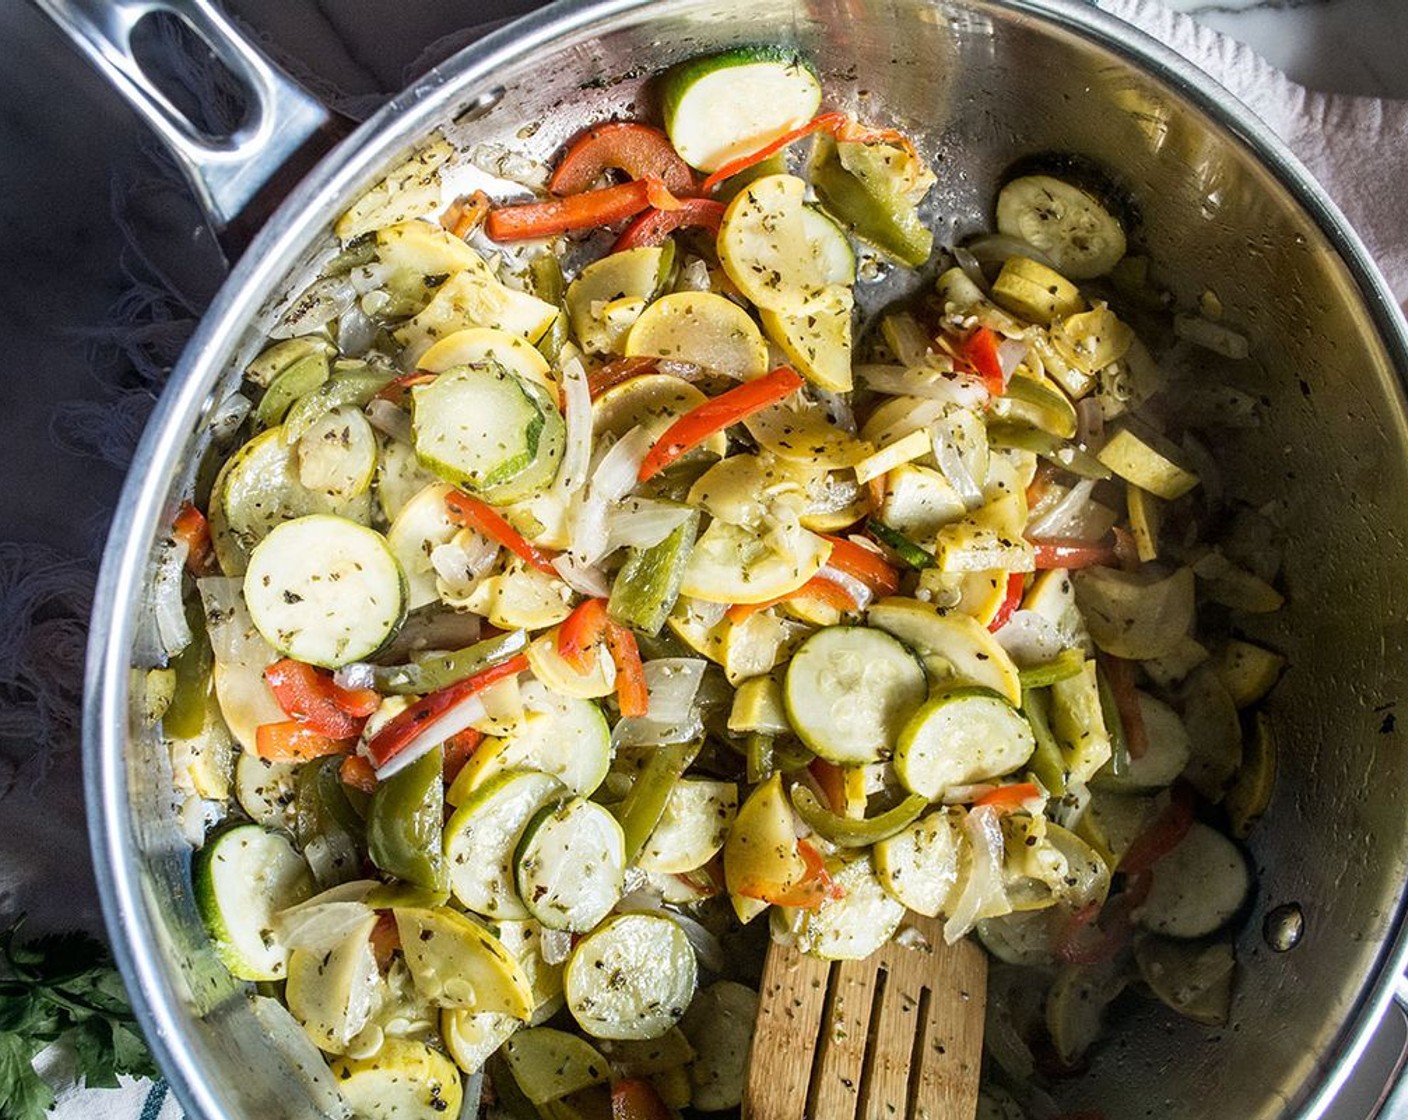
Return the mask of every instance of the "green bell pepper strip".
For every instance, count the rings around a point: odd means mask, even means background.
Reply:
[[[661,745],[655,748],[636,777],[628,793],[612,810],[621,826],[625,840],[626,863],[633,863],[645,845],[663,813],[670,794],[697,753],[699,744],[692,742]]]
[[[412,663],[395,666],[376,666],[373,670],[373,687],[382,694],[405,695],[420,695],[438,691],[503,662],[524,651],[529,643],[526,631],[516,630],[493,637],[456,651],[413,655]]]
[[[169,739],[190,739],[200,735],[205,726],[208,713],[214,700],[213,670],[214,658],[199,599],[186,600],[185,611],[192,635],[192,641],[179,653],[170,660],[169,666],[176,676],[171,699],[162,716],[162,732]]]
[[[895,835],[917,819],[930,805],[929,799],[917,794],[910,795],[894,807],[871,818],[848,818],[825,808],[810,789],[802,785],[794,785],[789,793],[796,812],[811,829],[825,839],[841,847],[854,848],[866,847]]]
[[[1023,687],[1021,710],[1033,733],[1035,748],[1027,766],[1053,799],[1065,795],[1068,779],[1065,758],[1050,726],[1049,695],[1043,690]]]
[[[297,360],[279,373],[268,387],[255,409],[254,415],[257,425],[263,430],[280,424],[298,399],[322,386],[329,379],[330,367],[326,353],[315,352]]]
[[[553,253],[545,253],[535,257],[530,266],[530,277],[532,292],[536,297],[559,308],[559,313],[535,346],[549,363],[555,363],[562,348],[569,340],[569,329],[568,318],[563,308],[566,286],[560,260]]]
[[[286,413],[282,438],[285,444],[290,445],[297,442],[322,416],[336,408],[348,405],[363,407],[396,378],[396,371],[375,368],[365,363],[348,363],[357,367],[334,372],[330,378],[313,390],[300,397]]]
[[[764,732],[752,732],[747,738],[745,780],[751,785],[756,785],[768,779],[774,770],[773,736]]]
[[[933,554],[915,543],[898,531],[871,517],[866,523],[866,530],[880,542],[892,550],[902,562],[912,569],[921,570],[934,567],[937,562]]]
[[[660,542],[647,548],[630,548],[625,562],[614,579],[608,605],[608,613],[617,620],[648,635],[658,634],[675,606],[685,570],[695,543],[700,517],[697,509],[690,509],[688,518]]]
[[[442,843],[444,813],[443,748],[438,746],[413,763],[381,782],[373,795],[367,826],[368,852],[373,863],[383,871],[405,882],[428,891],[442,891],[446,888],[448,874]]]
[[[1110,767],[1114,776],[1123,777],[1128,773],[1130,757],[1127,734],[1116,697],[1104,670],[1097,663],[1096,674],[1097,689],[1103,717],[1110,737],[1111,751]]]
[[[933,233],[919,218],[915,205],[903,195],[894,173],[885,162],[885,156],[866,144],[848,143],[844,160],[837,142],[824,134],[818,134],[811,170],[812,184],[823,207],[858,237],[870,243],[885,254],[913,267],[923,266],[933,248]]]
[[[1073,647],[1063,650],[1052,660],[1040,665],[1019,669],[1018,673],[1019,681],[1023,691],[1046,687],[1076,675],[1082,670],[1086,657],[1082,650]]]

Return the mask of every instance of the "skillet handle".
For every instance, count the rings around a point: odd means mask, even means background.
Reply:
[[[35,0],[38,4],[158,135],[186,172],[201,206],[218,231],[230,229],[242,215],[257,221],[268,214],[247,215],[256,202],[271,210],[267,197],[280,172],[302,174],[335,138],[334,119],[327,109],[270,63],[209,0]],[[244,121],[226,136],[204,134],[167,98],[141,67],[132,49],[132,31],[145,16],[159,12],[169,13],[185,23],[242,84],[248,102]]]

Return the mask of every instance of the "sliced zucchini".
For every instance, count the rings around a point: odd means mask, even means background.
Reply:
[[[999,232],[1024,240],[1047,255],[1061,272],[1076,279],[1091,279],[1108,273],[1126,253],[1126,237],[1122,224],[1095,196],[1073,184],[1048,175],[1028,175],[1011,180],[998,193],[996,219]]]
[[[805,204],[806,182],[793,175],[771,175],[753,181],[732,200],[723,216],[717,243],[721,265],[734,286],[756,307],[788,314],[804,314],[832,282],[828,277],[835,274],[825,247],[809,238]]]
[[[294,828],[295,775],[300,763],[271,763],[247,751],[241,751],[235,765],[235,796],[241,808],[257,825],[290,833]]]
[[[514,376],[549,388],[553,386],[551,367],[536,348],[519,335],[491,327],[474,327],[458,331],[441,339],[422,354],[416,365],[417,370],[440,374],[461,366],[496,364]]]
[[[655,1039],[641,1040],[603,1040],[601,1049],[608,1059],[615,1076],[629,1078],[645,1077],[679,1068],[695,1060],[696,1051],[680,1027],[675,1027]],[[691,1006],[695,1007],[698,999],[704,997],[702,991]]]
[[[1100,788],[1120,792],[1154,791],[1168,787],[1186,769],[1191,753],[1191,743],[1188,731],[1179,715],[1167,705],[1139,690],[1137,696],[1147,742],[1146,750],[1139,758],[1129,757],[1123,773],[1116,774],[1112,765],[1107,762],[1092,779],[1092,784]]]
[[[1086,783],[1110,760],[1113,749],[1111,737],[1105,721],[1100,695],[1096,664],[1093,659],[1086,661],[1079,672],[1056,682],[1050,687],[1051,709],[1051,727],[1060,749],[1067,783]]]
[[[867,623],[897,637],[920,657],[932,683],[937,687],[969,686],[992,690],[1015,706],[1021,701],[1021,686],[1018,671],[1011,658],[986,628],[967,614],[941,612],[931,604],[893,596],[874,603],[867,613]]]
[[[370,938],[379,918],[369,911],[360,923],[356,924],[329,950],[294,949],[289,955],[284,997],[289,1010],[315,1045],[328,1054],[342,1054],[352,1047],[375,1013],[380,976]]]
[[[579,797],[543,806],[525,828],[515,854],[515,882],[526,909],[546,928],[581,933],[591,930],[613,909],[622,894],[626,857],[623,829],[608,809]]]
[[[519,1019],[497,1012],[476,1012],[458,1008],[444,1008],[440,1016],[440,1037],[449,1055],[463,1072],[472,1075],[480,1071],[488,1060],[512,1035],[524,1026]]]
[[[1128,420],[1109,437],[1104,445],[1096,454],[1099,461],[1117,475],[1130,483],[1163,499],[1174,500],[1194,489],[1200,481],[1197,475],[1180,464],[1177,450],[1164,438],[1142,427],[1136,428]]]
[[[938,567],[945,572],[978,572],[1002,569],[1012,572],[1029,572],[1035,569],[1033,545],[1023,535],[1027,514],[1024,498],[1020,493],[1009,492],[981,506],[962,519],[943,525],[936,533],[933,550]]]
[[[531,916],[518,897],[514,885],[513,856],[523,829],[542,805],[563,795],[562,784],[549,775],[528,771],[504,773],[492,779],[457,809],[445,826],[445,847],[451,891],[465,908],[489,917],[522,919]]]
[[[1249,707],[1265,697],[1278,680],[1287,660],[1283,656],[1256,644],[1236,639],[1228,639],[1216,662],[1215,669],[1238,709]]]
[[[769,889],[780,891],[803,878],[806,868],[797,852],[792,806],[783,790],[781,775],[775,772],[753,790],[745,800],[725,841],[724,852],[725,883],[741,919],[744,923],[761,911],[749,905],[760,901],[757,896]]]
[[[233,975],[243,980],[277,980],[286,974],[288,951],[274,935],[274,914],[311,897],[315,885],[306,862],[285,836],[254,824],[233,826],[208,841],[195,858],[192,871],[196,903],[220,958]]]
[[[586,672],[580,672],[564,661],[557,648],[558,631],[554,629],[538,637],[529,645],[527,653],[530,668],[534,676],[554,692],[562,696],[584,699],[603,697],[612,693],[615,686],[615,674],[614,665],[609,656],[603,656],[600,648],[591,668]]]
[[[773,140],[811,119],[821,106],[821,84],[808,59],[787,48],[747,46],[685,61],[667,72],[661,83],[662,112],[667,134],[679,155],[698,170],[714,171],[731,160],[753,153]]]
[[[405,959],[419,993],[436,1006],[499,1012],[527,1022],[535,1006],[531,984],[524,969],[492,932],[459,912],[443,907],[395,907],[393,911]]]
[[[1187,636],[1193,624],[1195,611],[1195,578],[1192,569],[1183,567],[1164,577],[1149,573],[1128,573],[1106,568],[1095,567],[1081,570],[1074,575],[1076,601],[1092,638],[1098,647],[1111,655],[1131,660],[1146,660],[1160,658],[1172,653]]]
[[[890,896],[911,910],[932,918],[947,910],[950,898],[955,894],[963,867],[967,841],[961,807],[947,807],[938,809],[913,823],[897,834],[875,844],[873,851],[876,872],[883,887]]]
[[[1240,839],[1245,838],[1268,807],[1274,789],[1278,763],[1278,749],[1270,721],[1264,712],[1259,711],[1255,714],[1243,761],[1225,795],[1224,804],[1233,836]]]
[[[759,611],[741,622],[724,621],[717,629],[718,646],[707,656],[715,656],[723,668],[728,683],[735,686],[744,680],[770,672],[789,658],[811,628],[806,624],[776,616],[770,611]]]
[[[1090,1047],[1102,1036],[1104,1011],[1127,986],[1126,971],[1118,957],[1110,961],[1087,965],[1066,965],[1057,975],[1048,992],[1045,1009],[1046,1025],[1058,1058],[1067,1067],[1077,1066]]]
[[[928,692],[923,669],[913,653],[897,639],[881,630],[855,626],[837,626],[818,631],[803,642],[788,664],[784,687],[788,719],[804,743],[824,759],[845,764],[870,762],[889,757],[895,751],[902,729]]]
[[[738,796],[736,783],[694,778],[681,780],[674,784],[659,820],[636,861],[636,865],[647,872],[686,873],[704,865],[721,849],[737,814]]]
[[[428,306],[393,332],[393,337],[403,348],[402,362],[407,365],[415,363],[438,340],[469,327],[492,327],[522,336],[530,342],[536,342],[548,331],[560,313],[556,306],[500,283],[486,263],[479,259],[475,265],[453,274],[437,289]]]
[[[280,425],[297,400],[311,394],[327,381],[330,373],[330,362],[325,354],[315,351],[306,355],[285,368],[275,377],[254,409],[254,418],[257,426],[266,429]]]
[[[1141,976],[1154,994],[1164,1003],[1179,1014],[1205,1026],[1223,1026],[1228,1022],[1236,963],[1232,944],[1225,940],[1203,945],[1145,934],[1134,941],[1134,956]]]
[[[345,242],[378,228],[433,211],[440,203],[441,186],[440,167],[455,154],[455,146],[437,134],[433,141],[398,165],[382,179],[366,190],[334,224],[334,234]]]
[[[854,385],[851,364],[854,297],[850,288],[840,284],[829,284],[822,289],[802,313],[792,313],[764,308],[760,310],[760,321],[769,339],[776,344],[806,379],[823,390],[848,393]]]
[[[346,519],[327,515],[311,515],[277,525],[253,550],[244,580],[244,595],[253,624],[275,650],[301,661],[331,668],[362,660],[380,648],[393,634],[405,615],[405,581],[398,564],[382,534]]]
[[[893,468],[888,472],[885,496],[880,508],[880,521],[914,541],[923,542],[935,536],[941,527],[966,515],[968,509],[961,496],[941,473],[924,466],[908,462]],[[927,433],[912,433],[927,438]]]
[[[1184,774],[1201,795],[1213,802],[1221,801],[1229,783],[1242,764],[1244,747],[1240,718],[1231,697],[1213,668],[1204,665],[1191,675],[1184,687],[1182,699],[1183,721],[1188,731],[1190,758]]]
[[[759,999],[758,991],[731,980],[719,980],[697,994],[679,1027],[696,1052],[688,1071],[692,1106],[702,1111],[713,1112],[735,1108],[741,1103]]]
[[[933,232],[918,216],[917,205],[934,181],[933,173],[908,149],[882,142],[835,141],[823,134],[817,139],[810,171],[812,184],[822,205],[858,237],[903,264],[919,269],[928,260],[933,247]]]
[[[245,379],[260,387],[268,388],[283,371],[311,354],[320,354],[330,362],[337,355],[336,347],[326,338],[319,335],[305,335],[278,341],[267,347],[248,363],[245,370]]]
[[[1150,892],[1135,916],[1142,926],[1156,933],[1183,939],[1194,939],[1212,934],[1230,922],[1243,908],[1251,891],[1252,883],[1250,869],[1242,851],[1222,833],[1202,822],[1195,822],[1176,847],[1154,865]]]
[[[607,774],[612,756],[610,733],[600,709],[588,700],[561,695],[539,680],[525,682],[519,689],[526,717],[517,730],[508,736],[486,740],[465,763],[447,795],[452,804],[461,804],[493,777],[514,770],[532,770],[551,775],[573,793],[586,797],[596,790]]]
[[[482,579],[460,603],[461,607],[486,618],[490,623],[502,630],[539,630],[563,622],[571,612],[571,589],[560,579],[514,557],[508,561],[502,572]]]
[[[658,295],[669,276],[674,259],[673,242],[667,240],[663,246],[636,248],[614,253],[587,265],[567,287],[566,306],[575,339],[589,353],[622,353],[627,334],[636,318],[620,314],[619,307],[629,300],[638,314]]]
[[[460,530],[460,526],[450,518],[446,498],[454,489],[446,483],[435,481],[422,489],[406,502],[390,526],[386,535],[387,543],[400,566],[407,582],[407,609],[412,610],[439,601],[437,574],[430,557],[435,548],[450,542]]]
[[[1044,325],[1079,312],[1085,304],[1077,287],[1059,273],[1048,267],[1026,257],[1014,256],[1005,262],[991,289],[992,299],[1016,316]]]
[[[459,1071],[451,1060],[425,1043],[411,1039],[390,1037],[371,1057],[359,1058],[338,1057],[331,1062],[332,1073],[343,1099],[357,1116],[366,1120],[438,1120],[459,1115],[463,1097],[463,1087]]]
[[[577,944],[563,974],[568,1008],[577,1022],[590,1036],[611,1039],[646,1039],[661,1036],[680,1021],[694,996],[697,973],[694,951],[679,924],[659,914],[627,913],[611,918]]]
[[[779,459],[813,470],[837,470],[853,467],[874,452],[875,448],[866,441],[858,439],[833,423],[824,406],[801,394],[794,395],[744,419],[744,426],[758,444]]]
[[[691,363],[741,380],[749,380],[762,375],[768,368],[767,344],[754,321],[738,304],[720,295],[708,292],[679,292],[663,296],[649,305],[630,328],[625,340],[624,355],[650,357]]]
[[[1090,310],[1066,317],[1053,327],[1051,335],[1052,343],[1071,364],[1084,374],[1093,375],[1125,357],[1136,339],[1133,330],[1119,319],[1103,303],[1098,303]]]
[[[553,1028],[538,1027],[518,1032],[503,1048],[507,1066],[522,1093],[535,1105],[541,1105],[607,1081],[611,1073],[610,1065],[598,1050],[580,1037]]]
[[[829,896],[814,910],[806,912],[797,936],[797,946],[811,955],[830,960],[861,960],[875,952],[894,935],[906,913],[905,906],[886,893],[868,853],[845,863],[831,878],[840,890],[839,898]]]
[[[555,476],[565,441],[565,424],[556,404],[540,384],[519,378],[500,365],[487,362],[481,365],[457,367],[412,390],[415,452],[426,467],[452,484],[466,488],[496,505],[519,501],[545,490]]]
[[[742,681],[737,687],[728,721],[728,728],[731,732],[740,733],[757,731],[775,735],[791,733],[791,726],[786,714],[784,694],[780,683],[774,676],[759,676]]]
[[[1138,836],[1146,829],[1155,812],[1155,800],[1152,796],[1117,793],[1101,788],[1093,790],[1089,806],[1076,825],[1076,833],[1101,855],[1108,866],[1117,867]]]
[[[284,444],[282,428],[271,428],[250,440],[222,466],[213,486],[209,515],[212,543],[222,571],[231,577],[244,574],[251,551],[277,524],[312,513],[338,514],[363,524],[370,522],[370,499],[365,493],[348,503],[339,503],[326,494],[305,487],[299,479],[296,447]]]
[[[379,434],[375,490],[381,515],[385,522],[393,524],[400,513],[413,497],[438,480],[422,467],[410,443]]]
[[[789,556],[776,552],[760,537],[744,529],[715,519],[697,541],[685,568],[681,583],[681,593],[694,599],[730,604],[764,602],[782,597],[797,589],[820,570],[830,552],[831,545],[821,537],[806,531],[796,534],[797,552]]]
[[[966,688],[940,692],[916,711],[900,732],[894,759],[896,775],[907,790],[937,801],[951,787],[988,781],[1013,772],[1030,758],[1036,745],[1029,724],[1004,698],[985,690]]]
[[[466,269],[487,274],[487,268],[481,256],[463,240],[437,224],[417,218],[384,226],[376,230],[371,247],[372,259],[354,266],[349,274],[349,280],[363,299],[363,309],[384,320],[409,318],[423,309],[446,278]]]
[[[708,400],[701,391],[689,383],[669,374],[645,374],[633,378],[603,393],[592,405],[594,440],[600,441],[607,436],[622,437],[637,427],[641,427],[653,443],[674,421]],[[727,435],[720,431],[700,445],[705,452],[722,459],[727,450]]]

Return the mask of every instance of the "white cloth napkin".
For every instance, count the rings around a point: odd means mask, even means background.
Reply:
[[[1189,59],[1235,95],[1274,130],[1317,177],[1357,229],[1378,262],[1398,300],[1408,299],[1408,192],[1400,188],[1408,174],[1408,103],[1317,93],[1298,86],[1247,47],[1151,0],[1097,0],[1100,7],[1126,20]],[[181,1110],[165,1084],[127,1079],[115,1090],[63,1089],[53,1115],[58,1120],[180,1120]],[[45,1055],[42,1072],[55,1084],[65,1081],[63,1055]]]
[[[1402,185],[1408,177],[1408,102],[1314,92],[1291,81],[1250,48],[1152,0],[1096,0],[1099,7],[1131,23],[1193,62],[1240,100],[1276,132],[1321,183],[1363,239],[1401,305],[1408,300],[1408,193]]]

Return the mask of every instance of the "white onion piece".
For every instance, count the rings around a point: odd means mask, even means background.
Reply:
[[[593,598],[605,598],[609,596],[611,588],[604,574],[598,568],[582,564],[572,553],[563,553],[551,559],[550,563],[561,579],[575,592]]]
[[[610,505],[628,496],[638,483],[639,470],[653,443],[651,435],[645,428],[638,426],[629,431],[603,454],[594,469],[588,487],[576,495],[569,516],[569,550],[585,565],[593,565],[606,554],[609,543],[605,514]]]
[[[655,746],[692,741],[703,735],[704,729],[700,712],[692,710],[680,722],[669,722],[656,720],[649,717],[627,717],[620,719],[612,730],[612,748]]]
[[[973,803],[996,789],[996,784],[991,781],[971,784],[951,786],[946,790],[942,798],[942,803],[946,805],[965,805]]]
[[[691,516],[690,507],[675,503],[641,498],[629,498],[607,512],[608,552],[620,547],[648,548],[662,541]]]
[[[942,417],[930,427],[932,451],[940,470],[955,489],[969,510],[974,510],[985,504],[985,494],[967,465],[953,433],[952,425],[947,419]]]
[[[1047,663],[1059,655],[1068,644],[1057,626],[1044,616],[1034,611],[1018,610],[993,634],[997,641],[1009,655],[1019,668],[1027,668]]]
[[[368,351],[376,340],[378,325],[366,314],[358,303],[353,303],[338,319],[337,339],[339,352],[347,357],[360,357]]]
[[[573,936],[569,931],[549,929],[545,927],[540,929],[539,940],[539,954],[546,965],[553,966],[563,964],[570,957],[573,946]]]
[[[593,425],[590,392],[586,373],[580,358],[574,355],[561,364],[561,379],[563,390],[566,433],[562,459],[553,486],[554,493],[565,499],[581,488],[586,482],[591,463]]]
[[[322,955],[332,950],[372,915],[374,911],[363,902],[351,901],[325,903],[312,907],[303,906],[291,908],[276,917],[275,926],[284,945],[291,949],[303,949]]]
[[[369,663],[363,662],[354,662],[340,667],[334,671],[333,676],[334,682],[341,688],[351,690],[374,688],[375,683],[375,667]]]
[[[312,283],[288,306],[268,333],[271,338],[284,339],[314,332],[341,316],[356,302],[358,294],[346,276],[324,277]]]
[[[499,143],[479,143],[470,151],[468,161],[472,166],[485,173],[538,191],[545,190],[551,169],[547,166]]]
[[[1009,258],[1015,256],[1025,257],[1055,270],[1056,266],[1049,256],[1029,242],[1014,236],[994,233],[982,235],[968,242],[965,247],[968,253],[977,261],[983,264],[1003,264]]]
[[[469,596],[493,567],[499,555],[500,545],[472,529],[464,528],[457,532],[451,540],[432,549],[429,559],[438,577],[437,584],[441,597],[449,601],[462,600]]]
[[[1187,315],[1176,315],[1174,321],[1174,332],[1177,336],[1206,349],[1235,360],[1246,359],[1249,354],[1249,343],[1247,337],[1223,325],[1197,316]]]
[[[954,405],[975,410],[984,409],[990,398],[990,394],[980,380],[956,371],[938,369],[930,366],[909,368],[889,365],[863,365],[855,368],[858,378],[867,388],[890,395],[918,397],[942,405]]]
[[[955,246],[952,251],[954,261],[972,283],[986,295],[989,290],[988,282],[983,272],[981,263],[971,250],[962,246]]]
[[[647,714],[651,720],[675,723],[684,720],[691,713],[707,663],[699,658],[660,658],[644,663],[644,672],[649,699]]]
[[[1024,363],[1031,348],[1028,342],[1019,338],[1004,338],[997,346],[997,355],[1002,370],[1004,385],[1008,382],[1017,368]]]
[[[825,564],[817,574],[841,587],[851,599],[858,610],[863,610],[869,606],[874,594],[871,588],[863,582],[850,574]]]
[[[952,945],[972,930],[978,920],[1010,911],[1002,875],[1005,853],[1003,835],[997,810],[992,806],[979,806],[969,811],[965,823],[970,853],[969,871],[964,881],[964,887],[944,928],[945,942]]]
[[[252,402],[241,393],[236,392],[226,396],[212,412],[207,425],[210,436],[218,442],[233,437],[252,409]]]
[[[688,260],[680,270],[679,274],[674,286],[676,292],[690,291],[707,292],[712,289],[712,285],[707,264],[703,259],[695,257]]]
[[[161,549],[152,583],[152,610],[159,641],[167,657],[174,657],[187,647],[193,638],[186,618],[182,595],[182,577],[189,550],[185,541],[174,538]]]
[[[814,386],[809,390],[815,400],[820,403],[833,425],[852,435],[858,434],[858,426],[853,409],[849,400],[849,394],[829,391]]]
[[[405,410],[388,400],[377,398],[369,402],[365,409],[365,415],[372,426],[384,434],[402,443],[413,444],[413,430],[411,417]]]
[[[1086,397],[1076,403],[1077,427],[1074,441],[1090,452],[1098,452],[1105,444],[1104,418],[1104,409],[1099,399],[1095,397]]]
[[[1089,540],[1100,539],[1111,526],[1105,523],[1092,537],[1089,532],[1103,520],[1099,511],[1108,509],[1101,505],[1095,511],[1088,507],[1099,505],[1090,499],[1096,480],[1084,479],[1068,490],[1055,484],[1047,487],[1039,500],[1030,512],[1026,535],[1035,540],[1062,538]]]
[[[396,755],[376,770],[377,778],[384,780],[410,765],[439,744],[487,717],[488,713],[481,695],[472,694],[437,717],[424,724],[414,738]]]
[[[206,577],[197,581],[197,587],[202,599],[214,660],[225,664],[264,667],[278,659],[278,655],[254,627],[243,598],[243,583],[241,579],[226,577]]]
[[[291,1075],[297,1078],[312,1098],[316,1114],[325,1116],[332,1120],[348,1120],[352,1114],[343,1099],[324,1056],[316,1048],[302,1026],[279,1000],[254,994],[249,1001],[253,1016],[264,1037],[273,1044],[274,1052],[279,1055],[277,1068],[264,1070],[265,1077]]]

